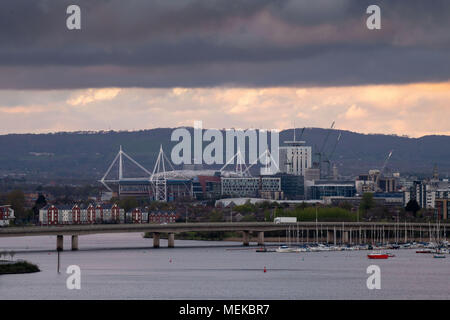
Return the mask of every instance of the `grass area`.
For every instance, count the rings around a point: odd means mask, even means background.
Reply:
[[[319,221],[335,222],[342,222],[340,221],[348,222],[357,221],[357,214],[349,211],[345,209],[336,207],[329,208],[318,208],[317,212],[317,216]],[[276,215],[278,216],[297,217],[298,221],[315,221],[316,217],[316,209],[313,207],[306,208],[297,208],[293,210],[284,210]]]
[[[26,261],[19,261],[14,263],[0,264],[0,275],[5,274],[17,274],[30,273],[39,272],[40,270],[38,266]]]

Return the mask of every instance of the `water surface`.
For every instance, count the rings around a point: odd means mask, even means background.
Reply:
[[[430,254],[416,254],[414,250],[393,250],[397,257],[386,260],[367,260],[367,251],[292,253],[258,253],[253,250],[245,250],[236,243],[207,241],[175,241],[176,248],[166,248],[167,241],[161,240],[161,249],[152,249],[152,239],[144,239],[140,233],[89,235],[79,237],[79,251],[65,251],[61,253],[61,273],[57,274],[56,236],[13,238],[0,238],[0,250],[16,250],[16,257],[38,264],[42,272],[31,274],[0,276],[0,299],[7,299],[297,299],[450,299],[450,255],[445,259],[434,259]],[[78,265],[81,269],[81,290],[67,290],[65,269],[70,265]],[[368,290],[366,284],[367,276],[366,269],[371,263],[381,267],[381,290]],[[64,248],[70,248],[70,237],[65,237]]]

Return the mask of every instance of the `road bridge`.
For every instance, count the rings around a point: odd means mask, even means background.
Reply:
[[[153,234],[153,246],[156,248],[160,246],[160,234],[168,234],[168,247],[175,247],[175,233],[194,231],[217,232],[242,232],[243,245],[247,246],[250,242],[250,235],[256,232],[258,245],[264,245],[264,232],[275,231],[286,231],[286,238],[310,242],[347,243],[367,243],[382,242],[393,239],[404,242],[413,240],[417,241],[441,239],[447,238],[450,227],[450,223],[437,223],[381,222],[308,222],[286,223],[260,222],[214,222],[209,223],[182,223],[160,224],[104,224],[82,225],[37,226],[15,227],[6,227],[0,228],[0,237],[22,237],[52,235],[56,236],[57,242],[57,250],[63,250],[63,236],[72,236],[72,250],[78,250],[78,236],[91,234],[122,233],[136,232],[141,233],[148,232]]]

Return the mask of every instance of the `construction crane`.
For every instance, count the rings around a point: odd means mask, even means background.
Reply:
[[[331,129],[333,129],[335,124],[335,121],[333,121],[331,125],[330,130],[328,130],[325,138],[321,148],[320,147],[320,151],[315,153],[318,157],[318,163],[316,161],[316,165],[318,164],[318,166],[321,178],[322,178],[322,164],[324,155],[324,150],[330,135],[332,131]]]
[[[339,134],[337,138],[333,148],[332,150],[328,156],[326,156],[326,160],[322,161],[325,163],[327,163],[327,175],[330,176],[331,168],[331,160],[333,156],[337,146],[341,138],[342,134],[342,132],[339,132]]]
[[[386,167],[388,162],[391,157],[394,150],[391,150],[388,155],[384,162],[384,163],[379,173],[376,178],[375,183],[375,189],[376,187],[379,191],[380,190],[379,185],[380,176],[382,175]]]

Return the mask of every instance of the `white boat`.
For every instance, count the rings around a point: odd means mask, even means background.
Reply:
[[[425,247],[430,248],[434,248],[438,246],[434,243],[432,242],[429,242]]]
[[[296,249],[289,247],[285,245],[283,245],[279,247],[274,251],[281,253],[295,252],[296,250]]]
[[[319,251],[331,251],[331,248],[322,244],[320,244],[318,245]]]

